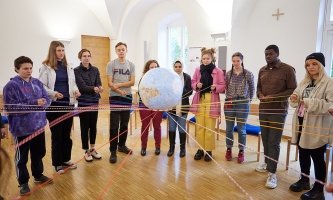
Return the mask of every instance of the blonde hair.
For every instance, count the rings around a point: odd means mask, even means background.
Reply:
[[[57,64],[56,49],[56,48],[60,46],[64,48],[64,44],[59,41],[52,41],[50,44],[48,53],[47,58],[41,63],[48,66],[56,70],[58,70]],[[64,55],[64,58],[62,60],[62,65],[65,67],[67,67],[68,64],[67,63],[66,55]]]
[[[206,47],[202,47],[201,50],[201,57],[203,57],[203,55],[209,54],[211,56],[213,64],[214,63],[216,62],[216,57],[214,55],[216,52],[216,48],[212,48],[208,49]],[[200,62],[202,63],[202,59]]]
[[[314,63],[315,61],[316,63],[319,67],[319,75],[317,80],[315,80],[315,85],[320,82],[322,78],[327,77],[329,76],[327,75],[323,65],[318,61],[314,59]],[[301,81],[304,82],[311,82],[313,79],[306,68],[306,61],[304,66],[306,70],[305,78]]]

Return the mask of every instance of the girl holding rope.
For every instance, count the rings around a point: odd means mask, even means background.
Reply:
[[[74,69],[76,83],[79,89],[81,96],[77,98],[78,102],[78,107],[89,107],[96,106],[95,108],[88,110],[79,113],[81,134],[82,148],[85,152],[85,161],[89,162],[93,161],[93,158],[97,159],[101,159],[102,157],[95,149],[95,143],[97,130],[98,108],[98,102],[101,97],[100,95],[104,90],[101,83],[100,74],[98,68],[91,65],[90,61],[91,59],[91,52],[87,49],[83,49],[78,53],[78,57],[81,62],[79,66]],[[90,149],[89,146],[89,140],[90,142]]]
[[[240,163],[244,162],[244,151],[246,144],[246,123],[249,113],[249,106],[250,102],[254,95],[255,88],[254,87],[254,77],[252,73],[248,70],[244,69],[243,60],[243,55],[239,52],[237,52],[232,55],[232,69],[228,71],[225,77],[226,87],[226,97],[224,106],[224,110],[226,123],[226,143],[227,149],[225,157],[228,161],[232,161],[232,151],[234,136],[234,129],[235,117],[237,122],[238,130],[238,144],[239,151],[237,160],[239,164]]]
[[[73,67],[69,66],[65,54],[65,49],[63,43],[56,41],[52,41],[50,44],[48,54],[46,60],[42,62],[44,63],[40,70],[39,77],[50,97],[52,101],[51,106],[54,108],[49,110],[46,115],[48,120],[50,123],[55,120],[60,119],[69,112],[73,112],[74,103],[75,97],[79,97],[81,95],[76,85],[74,71]],[[51,127],[50,126],[51,134],[52,164],[54,167],[57,174],[65,173],[63,167],[74,169],[78,167],[76,164],[71,162],[72,139],[70,137],[73,120],[73,116],[72,116]],[[55,107],[57,112],[53,112]]]
[[[293,116],[293,126],[292,143],[297,144],[299,151],[299,161],[302,174],[299,180],[290,186],[290,190],[296,192],[300,192],[303,190],[310,190],[300,196],[302,200],[318,200],[325,199],[323,189],[326,176],[326,167],[324,158],[324,154],[326,150],[326,146],[331,140],[326,136],[330,135],[333,125],[329,110],[333,103],[333,79],[326,74],[325,68],[325,56],[321,53],[313,53],[305,58],[305,67],[306,73],[305,77],[297,87],[290,97],[290,105],[296,110]],[[311,165],[311,158],[313,161],[315,174],[315,178],[321,182],[315,182],[311,190],[309,178]],[[315,133],[317,135],[312,135],[311,133]]]
[[[179,156],[183,158],[186,154],[186,147],[185,149],[186,141],[186,124],[187,112],[188,114],[190,104],[189,103],[189,96],[191,96],[193,92],[192,88],[191,87],[191,77],[187,73],[183,72],[183,66],[181,62],[177,60],[174,64],[174,70],[180,77],[182,81],[183,85],[183,91],[182,98],[175,108],[170,111],[169,112],[168,117],[169,141],[170,145],[169,150],[167,154],[168,157],[171,157],[174,153],[177,124],[178,124],[178,128],[180,144],[180,152]]]
[[[193,98],[192,104],[189,111],[196,115],[197,129],[197,140],[200,146],[197,152],[194,157],[195,160],[200,160],[204,155],[204,149],[206,152],[204,159],[207,163],[212,160],[212,152],[215,148],[215,133],[214,133],[216,121],[220,116],[221,112],[220,99],[219,94],[225,91],[225,86],[224,75],[223,71],[215,66],[216,57],[213,55],[217,52],[215,48],[206,49],[204,46],[201,50],[201,63],[200,67],[196,68],[191,82],[192,88],[196,92]]]

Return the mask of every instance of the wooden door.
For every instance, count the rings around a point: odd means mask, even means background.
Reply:
[[[109,103],[108,99],[109,95],[108,93],[109,89],[107,82],[106,73],[106,68],[107,64],[110,60],[110,40],[108,37],[90,36],[86,35],[82,35],[81,38],[81,47],[89,50],[91,53],[92,58],[91,59],[91,64],[99,69],[100,74],[102,83],[102,85],[105,89],[101,96],[100,104],[107,104]]]

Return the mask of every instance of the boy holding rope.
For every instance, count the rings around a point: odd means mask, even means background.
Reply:
[[[9,127],[10,131],[14,138],[15,146],[15,168],[20,189],[20,195],[22,196],[29,193],[30,189],[28,184],[29,176],[28,170],[26,165],[28,161],[29,152],[30,150],[31,166],[31,170],[34,177],[34,183],[40,183],[51,182],[53,180],[43,175],[43,164],[42,159],[45,155],[46,151],[45,140],[45,135],[44,128],[46,124],[46,119],[45,110],[50,104],[50,99],[41,82],[37,79],[31,77],[33,63],[31,59],[25,56],[21,56],[14,60],[15,72],[19,74],[12,79],[4,86],[3,93],[4,107],[8,115]]]

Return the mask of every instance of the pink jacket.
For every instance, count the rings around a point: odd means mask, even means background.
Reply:
[[[216,91],[212,91],[212,100],[210,108],[210,117],[215,118],[216,118],[220,117],[221,113],[221,106],[219,93],[221,93],[225,91],[226,83],[225,85],[224,76],[224,72],[220,69],[216,67],[212,72],[213,81],[213,85],[214,83],[216,87]],[[191,84],[192,89],[196,92],[193,98],[191,107],[190,108],[190,112],[197,114],[198,112],[198,106],[200,102],[200,89],[197,89],[196,85],[200,82],[201,75],[200,71],[200,67],[197,67],[194,74],[192,79]]]

